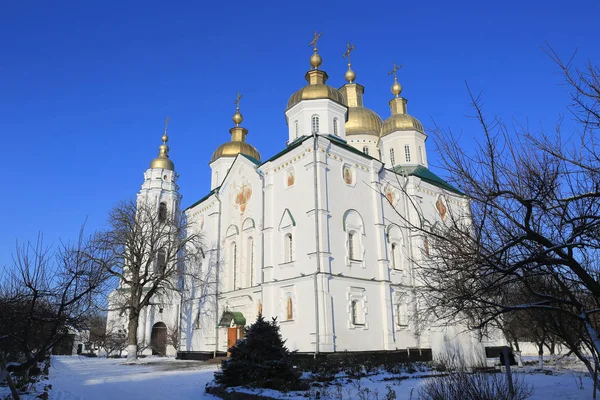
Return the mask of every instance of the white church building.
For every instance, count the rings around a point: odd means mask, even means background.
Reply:
[[[384,120],[363,104],[364,87],[357,83],[349,62],[345,76],[347,83],[338,89],[327,85],[328,74],[319,68],[322,61],[315,44],[310,61],[312,68],[305,74],[306,84],[290,96],[285,112],[288,133],[280,137],[282,151],[263,161],[258,150],[249,143],[238,103],[230,131],[231,139],[217,148],[210,161],[211,185],[207,195],[184,210],[188,219],[204,237],[206,252],[200,267],[209,278],[203,287],[187,287],[182,297],[171,297],[171,304],[150,305],[140,318],[139,336],[150,342],[160,329],[175,325],[180,331],[178,348],[168,345],[165,353],[185,358],[206,358],[223,353],[244,334],[243,329],[261,314],[269,320],[276,316],[288,348],[303,353],[365,352],[406,350],[432,352],[434,357],[443,355],[449,348],[460,350],[466,358],[474,360],[484,357],[486,347],[504,344],[504,340],[490,340],[476,332],[465,332],[463,327],[418,323],[414,317],[419,314],[417,267],[420,262],[426,262],[428,244],[419,233],[407,228],[407,221],[418,226],[422,218],[431,221],[443,221],[448,207],[468,209],[468,198],[428,169],[427,136],[421,123],[407,112],[407,103],[394,72],[393,97],[389,102],[391,115]],[[174,209],[181,207],[176,172],[164,139],[159,156],[151,162],[138,198]],[[122,317],[111,312],[108,324],[119,325]]]

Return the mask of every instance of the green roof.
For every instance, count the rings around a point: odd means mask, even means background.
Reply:
[[[393,172],[399,174],[418,177],[424,181],[441,188],[455,193],[464,196],[465,194],[458,189],[447,182],[432,172],[427,168],[423,166],[419,165],[420,166],[413,166],[407,167],[397,166],[392,169]]]
[[[244,154],[240,153],[238,154],[244,157],[253,163],[258,166],[261,165],[261,161],[251,156]]]
[[[223,313],[218,325],[218,326],[223,327],[228,327],[231,325],[231,321],[233,320],[235,325],[240,325],[245,326],[246,322],[246,320],[244,316],[241,312],[229,311],[228,311],[223,312]]]
[[[188,207],[183,211],[186,211],[192,208],[201,203],[215,193],[220,189],[220,186],[212,190],[205,196]]]

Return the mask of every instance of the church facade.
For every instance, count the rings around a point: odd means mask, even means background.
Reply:
[[[206,252],[200,268],[205,278],[203,287],[186,287],[182,297],[172,296],[170,303],[149,306],[141,317],[138,335],[150,342],[158,327],[175,326],[179,329],[178,348],[168,346],[166,353],[201,358],[223,353],[243,335],[243,327],[252,323],[260,313],[267,319],[276,318],[288,347],[301,353],[317,353],[407,350],[411,351],[430,350],[441,357],[450,348],[459,349],[468,360],[484,359],[485,347],[499,344],[501,340],[486,339],[477,332],[465,332],[463,327],[419,322],[420,303],[417,270],[419,262],[427,262],[428,240],[408,225],[419,226],[424,221],[443,221],[449,208],[468,211],[468,198],[429,170],[426,145],[427,136],[421,123],[407,113],[407,100],[401,96],[402,89],[395,76],[390,104],[391,116],[384,120],[363,104],[363,87],[357,83],[349,62],[345,85],[338,89],[326,85],[328,75],[320,68],[321,58],[315,45],[306,77],[307,84],[291,95],[285,113],[288,130],[287,145],[277,154],[265,161],[247,140],[239,105],[233,117],[230,140],[217,148],[209,162],[212,171],[210,193],[184,210],[187,218],[204,237]],[[176,174],[166,146],[145,173],[146,180],[137,198],[172,208],[181,207]],[[109,313],[109,324],[118,325],[121,317]]]

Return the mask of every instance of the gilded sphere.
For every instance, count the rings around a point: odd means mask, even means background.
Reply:
[[[233,115],[232,119],[235,124],[238,125],[243,121],[243,118],[240,112],[238,111]]]
[[[396,80],[393,85],[391,89],[391,92],[395,95],[397,96],[398,95],[402,92],[402,87]]]
[[[165,134],[164,133],[161,139],[163,142],[167,142],[168,140],[168,136]]]
[[[345,78],[347,82],[351,83],[356,79],[356,75],[354,71],[350,69],[348,69],[345,74]]]
[[[310,58],[310,65],[314,68],[316,69],[317,68],[322,64],[322,59],[320,55],[316,52],[314,52]]]

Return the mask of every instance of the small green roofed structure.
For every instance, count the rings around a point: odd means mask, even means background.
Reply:
[[[231,321],[234,320],[234,325],[238,325],[245,326],[246,324],[246,320],[244,316],[241,312],[237,312],[225,311],[222,315],[218,325],[220,327],[227,327],[231,326]]]

